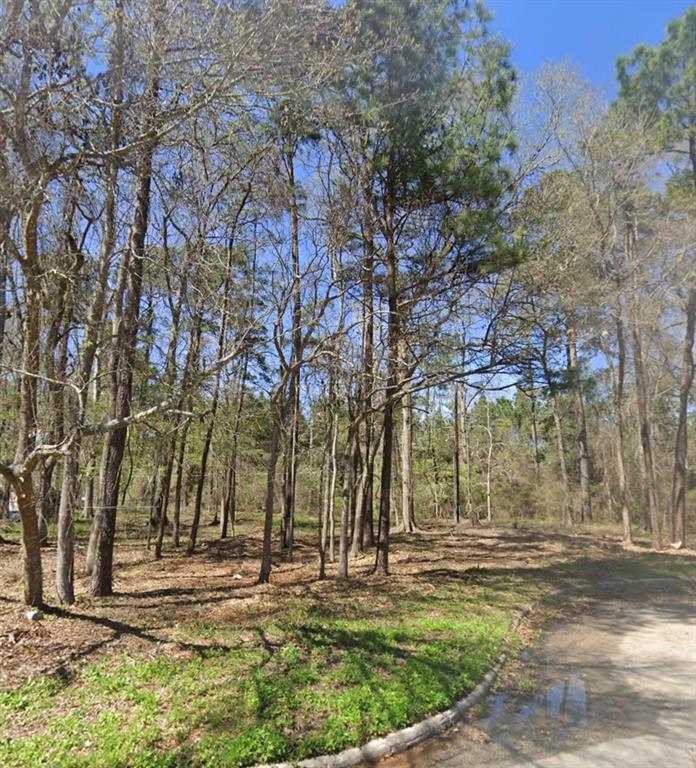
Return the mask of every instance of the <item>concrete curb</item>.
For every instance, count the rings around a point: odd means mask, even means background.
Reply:
[[[300,761],[258,765],[253,768],[352,768],[363,763],[375,763],[382,759],[406,751],[432,737],[441,734],[463,719],[464,715],[487,695],[497,678],[508,657],[508,651],[503,651],[477,686],[465,697],[456,702],[449,709],[429,717],[413,725],[392,733],[384,737],[376,738],[360,747],[353,747],[336,754],[319,756]],[[532,611],[536,603],[523,608],[510,625],[508,636],[516,630],[524,618]]]
[[[353,747],[336,754],[319,756],[299,761],[257,765],[251,768],[352,768],[364,763],[375,763],[384,758],[404,752],[430,738],[441,734],[463,719],[464,715],[487,695],[497,678],[508,657],[507,651],[503,651],[477,686],[465,697],[456,702],[451,708],[384,737],[376,738],[360,747]],[[533,611],[544,600],[561,595],[587,591],[585,584],[555,590],[540,597],[537,601],[522,608],[510,625],[508,637],[518,628],[523,619]],[[678,582],[685,582],[696,586],[696,580],[686,577],[665,576],[633,579],[621,578],[597,582],[594,588],[606,588],[622,584],[632,583],[659,584]]]

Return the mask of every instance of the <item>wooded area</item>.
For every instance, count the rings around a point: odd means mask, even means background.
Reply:
[[[0,0],[0,702],[0,763],[10,765],[235,766],[339,751],[443,709],[482,678],[508,638],[514,610],[562,585],[577,587],[600,573],[680,579],[689,570],[696,527],[694,340],[696,321],[696,5],[670,23],[659,46],[640,45],[617,61],[618,97],[610,102],[569,64],[548,64],[532,77],[519,78],[484,6],[460,0],[180,0]],[[94,668],[79,664],[98,653]]]
[[[374,552],[374,572],[388,575],[392,530],[413,534],[435,518],[477,525],[499,521],[620,522],[627,544],[634,530],[649,530],[653,547],[685,546],[694,527],[693,414],[696,206],[696,10],[672,22],[659,48],[640,47],[617,62],[621,97],[610,105],[568,66],[548,66],[530,82],[517,82],[506,44],[488,32],[486,10],[463,3],[357,0],[335,7],[323,2],[216,3],[118,0],[101,4],[12,0],[3,4],[0,28],[0,342],[4,516],[20,516],[25,603],[38,607],[46,600],[41,545],[57,537],[55,593],[60,604],[74,602],[75,529],[91,526],[87,563],[93,597],[112,594],[118,520],[133,511],[154,559],[177,547],[195,555],[202,525],[216,524],[221,538],[233,537],[240,509],[264,526],[258,581],[269,581],[276,553],[292,562],[298,515],[313,519],[319,579],[330,573],[349,580],[352,559]]]

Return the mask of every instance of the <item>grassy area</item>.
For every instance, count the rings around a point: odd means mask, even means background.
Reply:
[[[237,767],[260,761],[289,759],[336,751],[406,725],[430,713],[444,709],[478,682],[499,652],[509,626],[510,612],[480,605],[476,611],[454,583],[431,595],[431,601],[405,600],[400,609],[380,620],[331,616],[317,607],[296,606],[287,617],[254,626],[252,631],[200,625],[187,627],[190,639],[218,644],[182,657],[168,657],[166,650],[153,659],[123,656],[83,667],[70,682],[45,677],[0,696],[0,722],[13,725],[7,731],[40,731],[34,735],[4,740],[0,745],[0,766],[204,766]]]
[[[436,539],[404,538],[392,578],[379,580],[368,577],[368,563],[350,584],[314,581],[314,561],[281,569],[274,586],[229,592],[229,569],[255,573],[255,559],[232,562],[214,550],[202,560],[172,559],[168,566],[142,562],[122,571],[122,594],[103,604],[86,599],[69,617],[57,611],[46,616],[41,631],[57,638],[79,625],[95,626],[119,618],[109,655],[67,666],[70,674],[41,677],[0,695],[0,766],[7,768],[213,767],[228,768],[334,752],[405,726],[446,707],[474,687],[506,643],[515,649],[522,640],[508,631],[519,607],[545,595],[552,615],[560,602],[549,598],[558,587],[591,585],[601,579],[648,577],[696,577],[695,558],[642,553],[616,553],[541,535],[456,536],[446,531]],[[142,584],[165,582],[161,591],[142,591]],[[198,562],[204,582],[191,569]],[[207,582],[208,593],[198,592],[198,584]],[[129,632],[133,643],[122,644]]]

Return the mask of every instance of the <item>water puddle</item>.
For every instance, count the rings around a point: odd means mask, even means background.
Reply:
[[[488,714],[481,722],[482,728],[492,737],[509,732],[522,732],[536,730],[543,732],[556,731],[560,728],[584,728],[587,724],[587,700],[585,678],[581,671],[569,670],[563,679],[552,682],[531,696],[520,698],[504,692],[494,695],[490,700],[490,709]]]
[[[565,666],[558,676],[545,682],[540,681],[531,693],[500,692],[489,697],[487,712],[484,717],[463,723],[440,739],[436,739],[409,753],[392,758],[386,765],[390,768],[474,768],[497,768],[501,765],[507,765],[511,755],[516,756],[515,761],[535,753],[542,754],[583,737],[589,729],[587,706],[588,700],[586,678],[580,667]],[[520,656],[521,661],[534,663],[533,657],[524,651]]]

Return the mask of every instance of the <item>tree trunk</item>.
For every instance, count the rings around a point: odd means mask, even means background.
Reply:
[[[40,372],[40,344],[41,300],[38,274],[39,264],[37,224],[40,203],[34,202],[28,211],[23,223],[24,259],[21,264],[24,280],[25,311],[23,321],[22,360],[23,372],[20,379],[20,391],[18,437],[13,471],[2,472],[11,482],[16,492],[22,528],[22,554],[24,577],[24,599],[27,604],[39,606],[43,603],[42,582],[42,572],[39,525],[31,475],[34,466],[26,467],[24,461],[37,442],[37,383]]]
[[[179,442],[176,466],[175,497],[172,524],[172,544],[177,550],[180,546],[181,526],[182,491],[184,470],[184,462],[187,438],[191,420],[187,420],[184,424]]]
[[[202,500],[206,476],[207,464],[214,426],[214,420],[217,402],[215,398],[213,405],[213,409],[206,432],[204,444],[201,456],[198,481],[197,480],[194,514],[190,530],[187,552],[190,555],[194,553],[196,544],[198,531],[202,509]]]
[[[363,357],[362,398],[365,411],[364,420],[364,446],[365,460],[362,499],[362,517],[360,535],[360,547],[374,547],[374,463],[376,455],[374,417],[372,411],[374,399],[374,269],[375,250],[372,214],[372,191],[368,182],[364,187],[364,252],[362,268],[363,306]]]
[[[93,474],[96,470],[96,457],[90,446],[88,453],[89,457],[86,466],[86,470],[88,474],[84,489],[82,515],[82,520],[90,520],[93,513],[95,490],[95,483]]]
[[[149,216],[154,144],[146,144],[138,164],[135,213],[122,266],[125,271],[124,309],[122,315],[116,310],[114,317],[115,329],[111,399],[111,418],[121,419],[129,415],[132,389],[144,264],[145,244]],[[107,596],[112,594],[113,556],[114,536],[123,458],[126,444],[127,428],[123,427],[107,433],[103,453],[100,496],[100,505],[94,520],[95,543],[91,590],[92,596]],[[158,84],[155,80],[151,87],[152,104],[157,100]]]
[[[355,439],[353,441],[353,447],[351,453],[351,477],[349,505],[350,514],[349,516],[348,539],[348,548],[356,530],[356,511],[359,503],[362,508],[362,484],[359,480],[362,476],[361,464],[362,460],[359,441],[359,432],[356,431]]]
[[[626,359],[626,346],[622,319],[617,317],[618,368],[615,392],[615,404],[617,423],[615,452],[616,450],[617,470],[623,530],[623,539],[626,544],[632,544],[632,533],[628,503],[627,482],[625,464],[625,455],[624,390]]]
[[[343,481],[342,492],[341,525],[339,540],[339,558],[338,579],[343,580],[348,580],[348,560],[349,524],[351,501],[351,492],[353,484],[354,472],[353,458],[354,444],[358,434],[349,429],[346,441],[346,445],[343,458]]]
[[[279,452],[282,414],[278,412],[277,404],[272,404],[273,423],[271,437],[270,453],[267,470],[264,523],[264,529],[261,566],[258,580],[260,584],[269,583],[272,566],[272,538],[275,492],[276,470]]]
[[[530,404],[530,417],[531,425],[532,455],[534,467],[535,478],[537,485],[541,482],[541,465],[539,451],[538,424],[537,421],[537,395],[534,389],[534,381],[530,372],[530,388],[529,392]]]
[[[353,532],[350,556],[354,558],[358,557],[365,547],[374,545],[374,540],[370,545],[369,529],[372,525],[367,523],[366,518],[367,509],[372,506],[372,500],[365,497],[372,494],[372,485],[374,474],[374,465],[376,458],[376,454],[380,447],[381,441],[381,432],[378,436],[373,435],[369,445],[365,443],[366,454],[364,460],[358,483],[356,494],[357,498],[357,510],[355,524]],[[359,439],[359,432],[356,432],[356,443]]]
[[[81,447],[81,438],[78,433],[65,461],[58,516],[55,587],[58,600],[61,604],[73,604],[75,599],[74,590],[74,512],[79,485],[79,458]]]
[[[325,446],[322,473],[321,529],[319,546],[320,558],[320,570],[319,577],[324,579],[327,548],[329,542],[329,556],[332,563],[334,559],[333,509],[337,470],[336,454],[338,431],[338,415],[335,411],[334,386],[332,375],[329,386],[329,409],[327,413],[328,430],[325,439]]]
[[[659,500],[652,442],[652,432],[648,407],[647,377],[644,364],[642,331],[638,311],[639,293],[635,273],[637,241],[637,222],[631,221],[627,228],[625,238],[626,261],[634,270],[633,294],[631,298],[631,315],[635,385],[641,443],[642,461],[653,549],[660,549],[662,545],[660,525]]]
[[[432,479],[428,472],[433,497],[435,518],[439,518],[441,514],[440,495],[440,475],[439,464],[433,440],[433,434],[432,415],[430,411],[430,389],[427,390],[428,398],[426,407],[427,415],[427,430],[428,454],[430,458],[432,470]]]
[[[545,335],[541,362],[550,398],[557,441],[557,447],[559,458],[559,467],[561,475],[564,498],[563,515],[563,524],[568,526],[573,524],[573,507],[567,468],[567,464],[560,405],[552,375],[547,363],[546,348],[547,339]]]
[[[41,549],[38,521],[34,496],[31,468],[0,465],[0,474],[7,480],[10,487],[16,495],[22,530],[21,556],[23,571],[23,596],[25,604],[34,607],[41,607],[43,603]]]
[[[460,524],[462,519],[461,498],[460,445],[460,428],[459,405],[459,386],[455,384],[454,390],[453,413],[453,481],[454,487],[453,514],[455,523]]]
[[[20,469],[14,476],[12,482],[17,498],[18,508],[22,526],[22,545],[21,550],[23,567],[24,601],[26,605],[41,607],[43,603],[41,554],[38,523],[31,472]]]
[[[590,459],[586,416],[578,363],[575,329],[571,326],[567,329],[568,343],[568,365],[571,376],[574,397],[577,422],[577,440],[579,448],[580,458],[579,464],[580,474],[581,509],[581,522],[588,522],[592,520],[592,513],[590,479]]]
[[[383,415],[383,456],[382,460],[379,517],[378,540],[374,573],[386,576],[389,572],[389,552],[394,430],[394,410],[398,387],[398,369],[400,330],[397,289],[397,279],[398,263],[393,235],[391,211],[387,208],[386,217],[386,287],[388,303],[388,322],[387,342],[388,346],[387,377]]]
[[[412,413],[412,394],[407,390],[402,401],[402,428],[401,432],[402,444],[402,513],[404,521],[404,528],[406,532],[414,532],[416,528],[413,491],[413,436]]]
[[[20,383],[19,430],[15,463],[20,465],[24,458],[35,445],[37,425],[37,383],[40,372],[40,321],[41,309],[40,288],[37,276],[30,267],[25,267],[25,310],[23,324],[22,362],[24,371]],[[35,253],[36,245],[36,231],[31,234],[27,233],[25,239],[30,242],[33,240]],[[26,224],[25,231],[32,225]],[[27,250],[33,246],[27,245]]]
[[[335,560],[335,496],[338,473],[337,451],[338,429],[338,414],[336,411],[333,416],[332,440],[331,455],[331,468],[329,486],[328,511],[329,531],[329,559],[332,564]]]
[[[153,516],[157,523],[157,534],[154,551],[154,558],[161,560],[165,533],[167,522],[167,513],[172,475],[176,450],[176,434],[173,435],[167,448],[167,454],[165,460],[165,467],[160,480],[160,487],[156,496],[153,511]]]
[[[286,152],[286,163],[290,208],[291,242],[291,255],[293,271],[292,293],[293,301],[292,317],[293,321],[292,334],[292,370],[289,383],[289,419],[290,423],[289,438],[289,449],[287,458],[283,492],[283,512],[281,524],[281,547],[286,553],[288,560],[292,562],[294,539],[294,523],[299,440],[300,396],[302,345],[302,310],[299,235],[299,214],[294,165],[294,146]]]
[[[85,334],[80,352],[77,381],[79,392],[76,407],[68,405],[66,427],[69,431],[84,421],[90,389],[90,380],[96,362],[98,367],[98,347],[105,313],[107,288],[116,236],[115,214],[118,177],[118,162],[112,158],[107,161],[103,229],[98,271],[86,324]],[[74,512],[78,495],[82,439],[78,432],[65,461],[58,516],[56,568],[56,591],[59,602],[71,605],[74,601]],[[122,69],[124,44],[122,14],[117,15],[117,27],[111,67],[114,73],[114,87],[111,123],[111,145],[114,149],[119,145],[121,134]],[[94,494],[94,479],[90,476],[85,501],[91,512]],[[93,389],[95,403],[98,395],[98,378],[94,378]]]
[[[488,445],[486,469],[486,496],[487,520],[489,524],[492,522],[492,468],[493,446],[493,433],[491,428],[490,415],[490,403],[486,397],[486,429],[488,437]]]
[[[233,428],[232,445],[229,468],[228,491],[224,503],[224,507],[220,533],[221,538],[226,538],[228,534],[228,526],[230,521],[234,527],[236,521],[237,505],[237,492],[238,478],[237,473],[238,451],[238,445],[246,386],[249,354],[245,351],[243,357],[237,397],[237,403]]]
[[[470,435],[466,387],[462,391],[463,397],[463,403],[462,414],[463,426],[462,433],[464,440],[464,450],[467,473],[466,504],[468,518],[472,527],[478,527],[480,523],[478,516],[473,504],[473,497],[472,490],[473,486]]]
[[[328,471],[327,450],[323,451],[319,483],[320,495],[318,529],[319,570],[318,577],[320,581],[326,578],[326,549],[328,529]]]
[[[5,331],[7,315],[7,296],[6,292],[7,284],[8,259],[5,246],[2,241],[3,237],[0,237],[0,361],[3,361]],[[7,227],[4,221],[2,214],[0,212],[0,226]]]
[[[290,407],[290,423],[288,432],[289,442],[284,469],[283,500],[281,522],[281,547],[290,563],[293,558],[294,532],[294,525],[296,494],[296,479],[298,456],[299,422],[299,380],[292,376],[290,383],[289,401]]]
[[[693,350],[696,319],[696,288],[692,287],[689,292],[686,307],[686,329],[683,348],[683,355],[679,391],[679,415],[675,442],[672,493],[671,528],[671,537],[673,542],[680,542],[686,547],[686,502],[687,480],[687,457],[688,453],[687,432],[689,399],[694,378],[694,363]]]
[[[641,332],[634,317],[634,323],[632,331],[634,352],[635,385],[638,408],[639,424],[643,464],[644,465],[649,517],[652,536],[652,544],[655,549],[660,549],[662,545],[659,516],[659,506],[656,477],[652,445],[652,433],[648,410],[647,384],[643,357]]]

